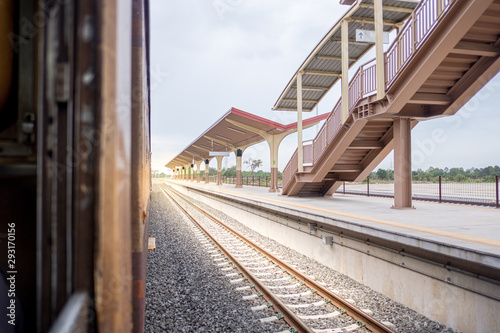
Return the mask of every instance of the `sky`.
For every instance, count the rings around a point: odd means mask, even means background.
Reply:
[[[164,166],[225,113],[233,107],[285,124],[296,122],[296,113],[270,110],[295,72],[312,50],[349,7],[332,0],[305,1],[301,0],[151,0],[151,56],[152,168],[161,172],[168,171]],[[412,130],[412,170],[449,167],[478,168],[500,164],[500,75],[497,75],[454,116],[421,122]],[[297,146],[297,134],[291,134],[280,145],[278,169],[283,170]],[[269,171],[269,149],[265,142],[246,149],[243,159],[258,158],[263,161],[262,170]],[[334,87],[318,106],[318,110],[303,114],[305,118],[331,111],[339,97],[339,87]],[[320,127],[316,126],[304,131],[304,140],[313,139]],[[378,167],[386,169],[394,167],[392,153]],[[223,166],[227,168],[236,164],[233,155],[224,159]],[[370,52],[360,64],[374,57]],[[216,167],[215,158],[209,166]]]

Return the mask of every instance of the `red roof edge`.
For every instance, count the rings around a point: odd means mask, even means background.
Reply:
[[[276,128],[281,130],[285,130],[286,126],[282,124],[273,121],[253,114],[249,113],[233,107],[230,111],[232,113],[258,122],[264,124],[269,125]]]
[[[323,114],[309,118],[303,120],[303,125],[308,125],[316,123],[326,119],[329,115],[331,113],[325,113]],[[292,129],[297,128],[297,122],[293,123],[284,126],[286,131]]]

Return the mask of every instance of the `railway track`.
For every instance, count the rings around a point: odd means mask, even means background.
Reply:
[[[230,283],[248,283],[237,290],[254,290],[253,294],[243,297],[249,300],[254,300],[261,297],[265,300],[265,304],[253,307],[253,312],[269,308],[274,310],[274,316],[260,319],[264,321],[284,320],[290,327],[289,332],[305,332],[330,333],[358,331],[385,332],[393,332],[390,328],[360,309],[341,298],[308,276],[304,275],[299,269],[288,264],[257,244],[226,225],[221,221],[194,203],[185,196],[163,184],[160,189],[167,196],[180,208],[206,237],[208,246],[214,245],[217,250],[210,251],[223,270],[228,271],[227,277],[234,277]]]

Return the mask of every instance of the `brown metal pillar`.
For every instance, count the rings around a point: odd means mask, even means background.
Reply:
[[[194,182],[194,164],[191,164],[190,168],[191,178],[191,182]]]
[[[209,161],[210,163],[209,159],[206,159],[205,162],[205,184],[209,184]]]
[[[239,149],[235,152],[236,154],[236,183],[235,188],[242,188],[242,157],[243,151],[240,149]]]
[[[132,264],[133,286],[133,326],[132,333],[144,333],[145,307],[146,273],[145,269],[147,261],[148,246],[147,242],[149,222],[146,218],[148,209],[148,195],[146,191],[146,180],[143,171],[146,165],[146,135],[144,129],[148,120],[143,110],[147,107],[147,101],[148,93],[142,89],[138,89],[146,76],[147,69],[145,65],[144,52],[146,45],[146,37],[144,17],[144,0],[132,0],[132,79],[135,84],[131,87],[132,109],[132,166],[131,189],[132,195],[131,204]]]
[[[412,209],[412,184],[411,161],[411,119],[407,118],[396,118],[394,121],[394,193],[394,204],[393,208],[398,209]]]

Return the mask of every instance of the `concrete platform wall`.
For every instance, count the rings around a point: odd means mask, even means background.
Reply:
[[[253,208],[240,203],[232,202],[195,191],[188,191],[184,186],[175,186],[176,189],[225,213],[257,232],[301,253],[326,266],[338,271],[403,304],[426,316],[461,332],[495,332],[500,326],[500,290],[500,286],[493,281],[483,281],[472,275],[447,269],[432,262],[425,261],[390,250],[321,230],[309,232],[306,223]],[[334,245],[323,245],[321,236],[333,236]]]

